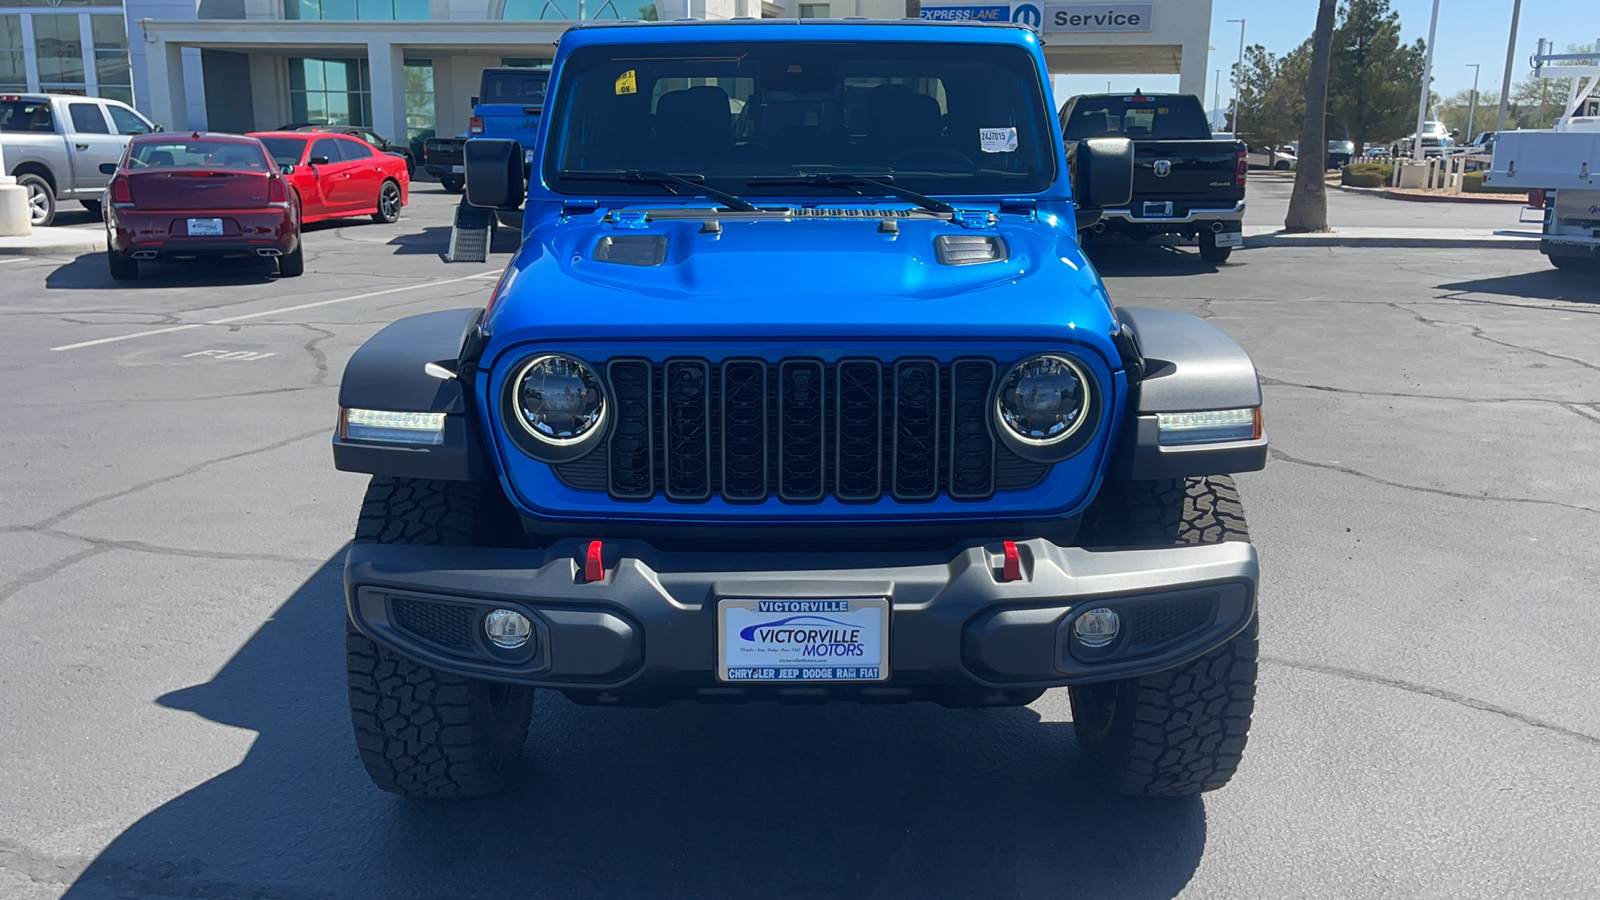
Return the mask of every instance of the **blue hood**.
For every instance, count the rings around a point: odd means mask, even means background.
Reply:
[[[1086,343],[1115,368],[1118,358],[1109,340],[1114,321],[1106,290],[1067,228],[1032,214],[1004,214],[989,228],[966,228],[948,220],[917,216],[899,219],[899,234],[880,233],[877,218],[719,219],[720,233],[705,233],[704,221],[717,218],[709,208],[704,217],[653,219],[636,228],[604,222],[605,211],[533,224],[497,292],[488,322],[491,335],[486,361],[523,342],[574,339],[898,339],[1032,339]],[[955,267],[938,263],[934,238],[942,234],[1001,236],[1010,251],[1005,261]],[[658,265],[630,265],[596,260],[596,247],[605,237],[656,235],[665,239],[664,260]]]

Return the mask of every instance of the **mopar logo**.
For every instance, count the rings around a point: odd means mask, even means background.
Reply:
[[[1167,177],[1170,173],[1172,168],[1172,164],[1170,160],[1161,159],[1155,161],[1153,166],[1154,174],[1158,177]]]

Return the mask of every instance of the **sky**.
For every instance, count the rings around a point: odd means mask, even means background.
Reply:
[[[1481,65],[1480,91],[1497,94],[1502,80],[1513,0],[1441,0],[1434,61],[1434,90],[1444,97],[1473,87],[1473,62]],[[1213,13],[1207,83],[1204,105],[1210,109],[1216,96],[1215,71],[1221,70],[1221,103],[1226,105],[1231,94],[1230,68],[1238,59],[1240,25],[1225,20],[1245,18],[1245,44],[1259,44],[1280,55],[1301,44],[1314,31],[1317,0],[1213,0]],[[1600,10],[1590,13],[1579,12],[1593,0],[1523,0],[1512,79],[1519,80],[1529,73],[1528,61],[1541,37],[1552,39],[1563,53],[1568,43],[1587,44],[1600,38]],[[1065,75],[1054,79],[1058,98],[1080,93],[1105,91],[1109,80],[1111,91],[1176,91],[1177,75],[1111,76]],[[1391,6],[1400,16],[1404,41],[1427,38],[1433,0],[1391,0]]]

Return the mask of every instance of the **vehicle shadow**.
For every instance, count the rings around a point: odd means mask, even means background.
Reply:
[[[1600,304],[1600,280],[1589,274],[1556,269],[1541,255],[1537,263],[1541,268],[1523,273],[1438,285],[1438,290],[1498,295],[1530,299],[1554,300],[1578,303]]]
[[[1031,709],[950,711],[923,703],[900,707],[673,704],[657,710],[593,709],[541,692],[521,774],[505,794],[468,801],[407,801],[372,788],[356,759],[346,711],[342,650],[342,551],[305,582],[209,682],[164,695],[159,704],[260,733],[242,763],[153,810],[117,837],[78,877],[66,896],[72,900],[119,896],[310,898],[607,897],[763,897],[1173,897],[1192,879],[1205,845],[1206,813],[1201,800],[1137,800],[1104,793],[1079,775],[1070,723],[1042,723]]]
[[[1219,272],[1220,266],[1203,260],[1194,247],[1167,244],[1126,242],[1106,243],[1101,239],[1084,246],[1085,253],[1098,271],[1103,275],[1132,276],[1179,276]],[[1228,265],[1237,265],[1239,261],[1236,255]]]
[[[84,254],[55,269],[45,277],[46,289],[81,290],[165,289],[176,287],[241,285],[268,282],[276,278],[276,262],[272,260],[246,257],[186,260],[146,260],[140,262],[139,278],[127,281],[116,281],[110,277],[104,252]]]

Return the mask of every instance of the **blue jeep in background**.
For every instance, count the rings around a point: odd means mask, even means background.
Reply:
[[[488,793],[504,781],[525,739],[537,687],[597,706],[653,705],[674,700],[893,703],[927,699],[958,708],[1030,704],[1047,688],[1068,687],[1082,760],[1103,785],[1135,795],[1185,795],[1222,787],[1240,763],[1255,696],[1257,559],[1230,473],[1260,469],[1266,460],[1259,381],[1248,355],[1207,321],[1166,311],[1115,307],[1076,239],[1105,209],[1129,202],[1133,149],[1125,138],[1089,138],[1067,160],[1037,35],[1010,25],[776,21],[584,25],[561,39],[527,177],[523,144],[481,137],[467,143],[467,201],[509,215],[521,211],[523,241],[487,305],[397,320],[357,350],[344,372],[334,453],[338,468],[372,475],[346,565],[348,694],[361,758],[378,787],[418,797]]]
[[[524,148],[525,164],[531,166],[536,136],[550,74],[548,69],[517,67],[496,67],[483,70],[480,80],[480,93],[476,98],[467,133],[453,137],[430,137],[423,143],[424,170],[439,179],[444,189],[453,193],[462,191],[465,183],[464,162],[464,147],[469,138],[484,137],[517,140]]]

